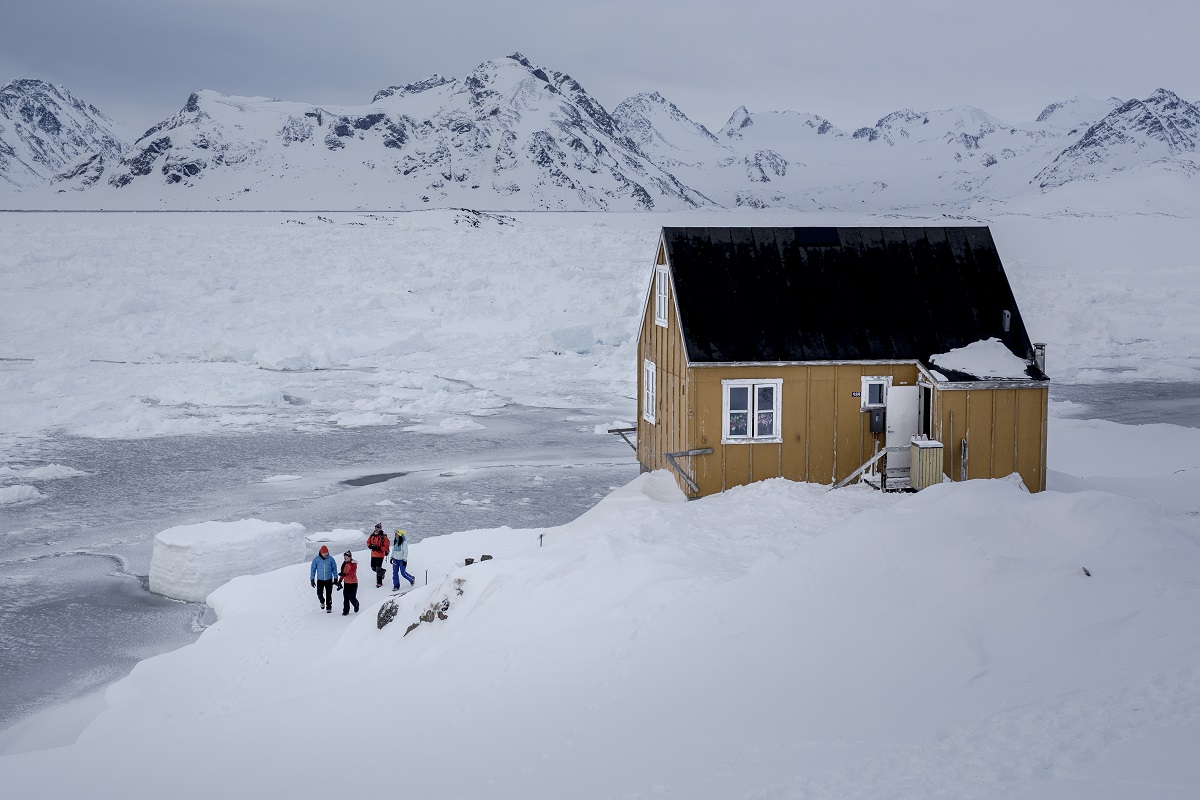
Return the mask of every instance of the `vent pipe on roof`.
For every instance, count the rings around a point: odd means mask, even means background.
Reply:
[[[1044,343],[1034,343],[1034,354],[1033,359],[1034,363],[1040,372],[1044,375],[1046,374],[1045,352],[1046,344]]]
[[[1011,311],[1006,309],[1002,311],[1002,330],[1009,333],[1011,325]]]

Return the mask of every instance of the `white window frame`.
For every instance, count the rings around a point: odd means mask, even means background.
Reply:
[[[736,379],[722,380],[722,444],[739,444],[782,443],[782,379],[763,378],[765,379]],[[732,436],[729,429],[730,407],[730,389],[736,387],[748,387],[751,404],[748,434],[744,436]],[[757,435],[758,414],[763,410],[758,407],[758,388],[765,386],[773,387],[773,406],[770,410],[772,414],[773,429],[771,435]]]
[[[655,280],[655,324],[661,327],[668,327],[669,293],[669,278],[667,265],[656,265]]]
[[[656,421],[656,400],[657,396],[656,373],[656,366],[651,360],[644,360],[643,369],[643,401],[642,418],[653,425]]]
[[[860,403],[862,412],[873,409],[885,408],[887,403],[887,395],[893,381],[893,376],[863,376],[861,380]],[[870,387],[874,384],[882,385],[881,394],[881,401],[877,403],[870,402]]]

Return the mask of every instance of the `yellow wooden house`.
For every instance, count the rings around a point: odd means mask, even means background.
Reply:
[[[637,455],[643,469],[671,469],[690,498],[773,477],[828,484],[864,479],[884,489],[922,488],[934,482],[1019,475],[1031,492],[1046,489],[1047,388],[1043,345],[1031,343],[991,235],[987,227],[909,228],[663,228],[638,339],[638,396]]]

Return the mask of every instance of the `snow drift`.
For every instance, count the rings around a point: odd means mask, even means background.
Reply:
[[[256,519],[245,519],[235,522],[208,522],[173,527],[155,535],[149,574],[150,591],[180,600],[203,603],[212,591],[236,576],[259,574],[302,559],[304,555],[305,528],[298,523],[268,522]]]

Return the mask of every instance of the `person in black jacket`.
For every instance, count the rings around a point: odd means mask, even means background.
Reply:
[[[383,580],[387,572],[383,565],[390,548],[388,537],[384,532],[381,523],[377,523],[374,530],[367,539],[367,545],[371,553],[371,568],[376,577],[376,588],[382,587]]]

